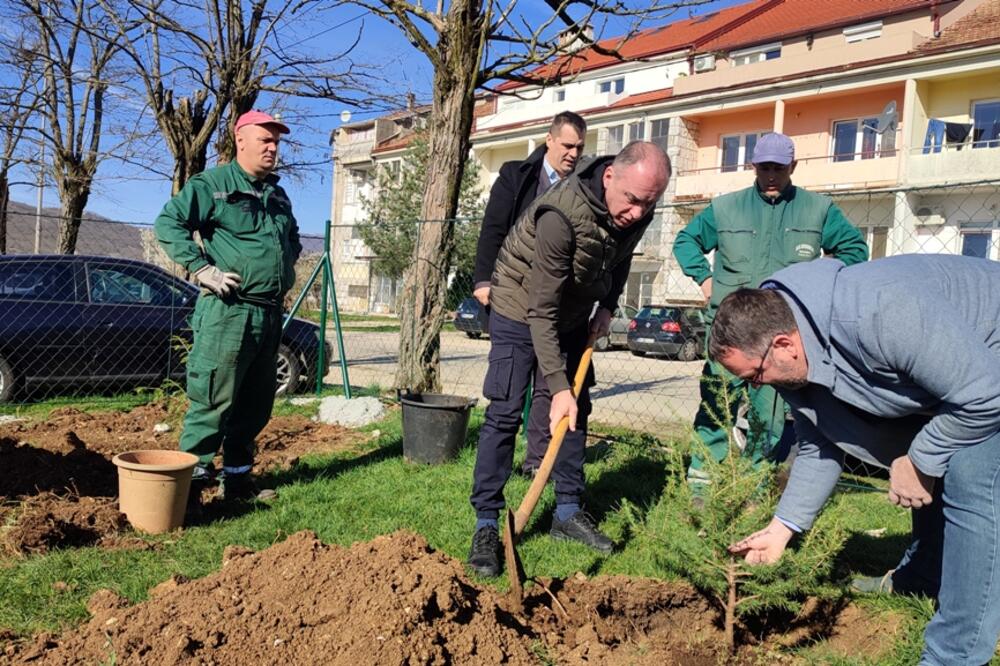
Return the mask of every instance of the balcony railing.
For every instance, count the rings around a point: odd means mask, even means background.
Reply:
[[[926,154],[923,147],[913,148],[908,156],[907,173],[907,181],[914,183],[970,182],[971,181],[1000,178],[1000,142],[996,141],[963,144],[958,146],[950,145],[931,149]]]
[[[839,189],[865,189],[890,185],[897,183],[898,162],[899,158],[896,150],[887,150],[850,154],[828,155],[800,158],[792,178],[796,185],[816,190]],[[745,164],[680,171],[674,197],[696,198],[701,197],[708,198],[750,186],[754,181],[752,165]]]

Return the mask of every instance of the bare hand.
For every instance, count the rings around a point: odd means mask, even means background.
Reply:
[[[550,419],[550,434],[554,436],[558,425],[564,416],[568,417],[569,421],[569,431],[575,431],[578,410],[576,401],[572,393],[569,389],[565,389],[555,394],[552,398],[549,417]]]
[[[473,297],[484,306],[489,305],[490,286],[486,286],[473,290]]]
[[[590,323],[590,331],[595,340],[609,334],[612,316],[611,312],[605,308],[599,307]]]
[[[737,555],[743,555],[746,562],[750,564],[773,564],[779,560],[794,532],[777,519],[773,518],[769,525],[764,529],[754,533],[738,542],[729,546],[730,553]]]
[[[213,265],[206,265],[194,273],[193,277],[198,284],[206,288],[218,296],[224,297],[236,291],[241,281],[241,277],[235,273],[221,271],[220,269]]]
[[[889,501],[898,506],[910,508],[919,508],[931,504],[935,478],[928,476],[915,467],[908,455],[904,455],[894,460],[890,468],[890,485],[888,493]]]
[[[712,278],[708,277],[700,286],[703,294],[706,300],[708,300],[711,298],[712,288]]]

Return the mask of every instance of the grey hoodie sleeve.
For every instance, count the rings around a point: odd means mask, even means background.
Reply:
[[[843,452],[820,433],[813,423],[796,410],[794,414],[798,451],[791,468],[789,480],[775,512],[776,517],[786,523],[791,523],[804,530],[809,529],[833,491],[842,470]]]
[[[941,402],[934,415],[912,441],[908,453],[915,466],[930,477],[943,477],[953,454],[962,448],[978,444],[1000,431],[1000,357],[984,343],[982,331],[974,330],[946,299],[912,299],[896,290],[879,294],[880,311],[873,316],[871,324],[859,326],[859,346],[872,355],[876,363],[881,363]]]

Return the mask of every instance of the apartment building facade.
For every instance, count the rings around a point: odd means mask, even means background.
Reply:
[[[628,61],[584,51],[535,70],[539,85],[508,85],[500,96],[484,100],[472,136],[474,152],[489,186],[504,161],[524,158],[543,140],[549,119],[562,109],[580,112],[588,121],[587,154],[613,154],[630,140],[641,138],[659,143],[673,160],[674,176],[634,264],[623,298],[629,305],[700,298],[699,289],[680,272],[670,253],[674,236],[714,196],[752,185],[754,173],[748,163],[756,138],[769,130],[787,133],[796,143],[798,164],[792,180],[798,185],[831,195],[867,237],[874,257],[903,252],[953,252],[1000,259],[1000,0],[831,0],[823,4],[808,0],[759,0],[648,30],[621,44],[608,40]]]

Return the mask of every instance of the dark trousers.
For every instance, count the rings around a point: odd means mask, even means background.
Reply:
[[[505,506],[503,489],[512,471],[514,449],[530,378],[535,374],[535,384],[529,430],[545,429],[544,439],[548,441],[548,413],[552,398],[547,385],[539,371],[528,325],[505,318],[494,311],[490,318],[491,346],[483,393],[490,400],[480,432],[471,498],[471,502],[479,519],[497,519]],[[595,382],[591,367],[577,402],[579,412],[575,432],[567,432],[552,472],[557,504],[579,503],[584,490],[584,476],[583,469],[587,419],[591,411],[589,388]],[[560,335],[559,344],[566,363],[567,375],[571,383],[588,338],[588,324]]]

